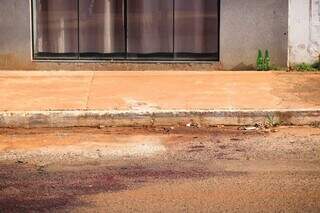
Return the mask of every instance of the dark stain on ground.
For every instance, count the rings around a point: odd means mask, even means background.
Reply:
[[[294,94],[297,98],[304,102],[316,105],[319,105],[320,91],[320,78],[316,76],[311,76],[315,74],[310,74],[310,77],[308,74],[301,72],[303,73],[292,73],[288,74],[284,73],[276,73],[278,81],[274,82],[276,84],[286,84],[290,86],[283,91],[277,87],[275,87],[274,92],[275,95],[278,95],[282,93],[282,92]],[[299,79],[298,82],[295,78],[296,75],[301,75],[300,81]],[[283,101],[287,101],[285,97]]]
[[[208,171],[202,168],[184,168],[156,167],[148,168],[141,166],[110,167],[101,165],[84,169],[78,169],[79,167],[62,171],[46,171],[44,167],[40,173],[37,166],[24,164],[0,164],[0,212],[24,212],[64,210],[79,206],[89,205],[88,203],[84,203],[79,200],[77,196],[109,192],[113,192],[133,189],[149,182],[163,180],[170,180],[194,178],[201,179],[216,176],[234,176],[245,175],[245,173],[239,172],[214,172]]]
[[[225,145],[224,145],[217,146],[221,149],[226,149],[228,147]]]
[[[301,98],[305,101],[311,103],[317,104],[319,103],[320,93],[320,79],[318,78],[308,78],[303,84],[299,84],[294,87],[294,91],[296,95],[298,93]]]
[[[231,126],[223,128],[214,127],[192,128],[185,127],[181,126],[177,126],[173,129],[170,129],[170,133],[163,129],[169,128],[171,127],[157,127],[150,126],[146,127],[106,127],[102,128],[96,127],[78,127],[56,128],[34,128],[30,129],[26,128],[0,128],[0,135],[10,136],[9,135],[15,136],[32,135],[42,135],[53,134],[60,135],[77,134],[81,134],[85,132],[87,134],[104,134],[127,135],[149,134],[162,135],[169,135],[168,134],[179,136],[179,135],[188,136],[188,135],[193,137],[193,139],[198,139],[199,137],[204,135],[207,136],[209,135],[211,140],[219,144],[219,136],[230,136],[232,141],[241,136],[246,136],[257,135],[260,131],[255,131],[249,132],[240,130],[235,126]],[[245,139],[244,137],[241,137],[241,141]]]
[[[195,146],[191,146],[190,149],[202,149],[206,147],[203,145],[193,145]]]
[[[205,147],[204,145],[192,145],[194,146],[190,146],[188,149],[188,152],[199,152],[204,151]]]

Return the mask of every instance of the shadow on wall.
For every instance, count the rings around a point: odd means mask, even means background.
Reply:
[[[237,65],[230,70],[236,71],[251,70],[255,70],[255,66],[252,64],[246,65],[248,64],[241,63]]]
[[[29,59],[25,59],[22,57],[15,56],[14,54],[0,54],[0,71],[3,70],[32,70],[36,69],[36,64],[34,63]]]

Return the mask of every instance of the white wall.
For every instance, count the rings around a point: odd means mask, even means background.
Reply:
[[[289,65],[293,65],[299,63],[305,62],[308,63],[312,63],[317,61],[320,53],[320,0],[289,0]]]

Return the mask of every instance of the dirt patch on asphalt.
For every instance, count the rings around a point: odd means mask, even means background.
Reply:
[[[203,168],[183,168],[165,167],[154,165],[150,167],[136,166],[129,165],[120,167],[98,165],[89,167],[85,165],[70,167],[66,170],[51,169],[50,167],[44,167],[33,165],[18,164],[15,165],[11,164],[0,164],[0,211],[8,212],[35,211],[46,211],[59,210],[89,205],[77,199],[79,196],[84,195],[131,190],[138,188],[147,183],[181,179],[200,179],[217,176],[234,176],[245,175],[245,172],[234,172],[226,171],[214,172],[208,171]]]

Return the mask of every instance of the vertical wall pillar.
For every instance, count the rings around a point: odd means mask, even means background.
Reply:
[[[289,0],[289,60],[289,65],[292,65],[305,62],[306,63],[313,63],[317,61],[320,54],[320,0]]]

